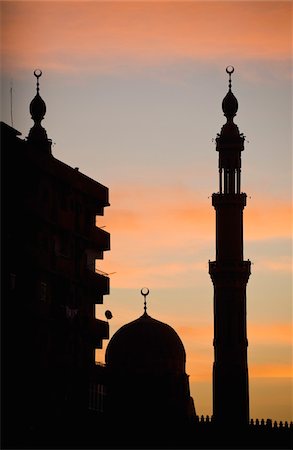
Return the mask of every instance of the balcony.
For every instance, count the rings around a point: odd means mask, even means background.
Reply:
[[[89,239],[94,243],[95,247],[98,251],[105,251],[110,250],[110,233],[107,232],[102,229],[95,226],[91,231],[89,235]]]
[[[110,290],[110,280],[108,274],[105,273],[97,269],[93,270],[92,269],[87,267],[84,273],[85,273],[85,279],[96,292],[97,294],[101,295],[105,295],[109,294]],[[99,302],[94,302],[97,303],[101,303]]]
[[[103,340],[105,339],[109,339],[109,322],[98,319],[94,319],[94,320],[91,325],[91,340],[95,348],[99,348],[100,349],[102,348]]]

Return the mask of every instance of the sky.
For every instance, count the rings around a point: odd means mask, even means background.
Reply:
[[[292,420],[292,88],[292,1],[206,1],[90,2],[1,1],[1,120],[13,126],[26,137],[32,125],[28,106],[35,93],[34,69],[41,69],[40,92],[47,105],[47,113],[42,123],[53,142],[53,155],[109,188],[110,205],[96,223],[111,234],[111,249],[96,266],[110,276],[110,293],[96,309],[96,316],[103,319],[106,309],[111,310],[110,337],[123,325],[143,314],[142,286],[149,287],[148,314],[174,327],[184,344],[187,356],[186,366],[197,414],[212,415],[213,313],[213,287],[208,272],[208,261],[215,259],[215,215],[211,202],[211,194],[218,191],[218,158],[214,140],[225,121],[220,104],[228,89],[227,65],[233,65],[232,89],[240,104],[235,121],[245,136],[245,150],[242,154],[242,190],[247,193],[247,206],[244,212],[244,258],[252,260],[252,273],[247,286],[247,313],[250,414],[253,419]],[[97,351],[96,359],[103,362],[107,340],[103,349]]]

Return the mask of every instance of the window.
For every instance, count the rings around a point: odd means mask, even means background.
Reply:
[[[55,252],[58,256],[59,255],[67,257],[70,257],[70,240],[69,235],[65,232],[60,232],[59,236],[56,236],[55,239]]]
[[[62,192],[60,201],[61,207],[61,209],[65,211],[69,210],[68,209],[68,201],[67,197],[65,193],[63,193]]]
[[[64,232],[60,237],[60,253],[65,256],[69,256],[70,251],[69,244],[69,238]]]
[[[46,302],[47,300],[47,284],[44,282],[40,282],[40,299],[42,302]]]
[[[41,239],[41,244],[42,248],[44,251],[48,252],[48,238],[47,236],[43,236]]]
[[[46,203],[48,201],[49,197],[49,189],[48,191],[47,187],[43,187],[42,194],[42,201]]]
[[[95,272],[96,260],[97,256],[97,252],[90,249],[86,249],[85,253],[86,255],[86,265],[89,270],[93,272]]]
[[[89,393],[89,409],[95,411],[102,413],[104,412],[104,403],[106,392],[105,386],[102,384],[98,384],[92,383],[90,384]]]
[[[10,290],[15,290],[16,286],[16,274],[12,273],[10,273]]]

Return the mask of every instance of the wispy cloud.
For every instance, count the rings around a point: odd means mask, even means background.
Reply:
[[[292,229],[292,207],[291,203],[279,200],[280,201],[275,201],[271,200],[258,198],[258,199],[248,206],[245,210],[245,234],[248,239],[266,239],[276,237],[282,238],[285,237],[291,237]]]
[[[112,288],[135,287],[148,280],[156,287],[178,286],[194,285],[200,276],[208,271],[208,260],[214,258],[215,222],[215,213],[211,204],[185,185],[145,185],[139,183],[111,187],[111,206],[103,218],[97,217],[97,226],[107,224],[107,229],[111,234],[111,252],[105,255],[105,261],[99,262],[106,272],[116,272],[111,281]],[[291,204],[284,202],[269,202],[259,199],[245,209],[244,216],[244,237],[251,242],[262,242],[285,238],[291,240]],[[292,263],[288,254],[283,254],[284,249],[281,248],[270,257],[260,258],[257,262],[257,269],[289,273]]]
[[[249,323],[248,328],[249,336],[249,340],[252,345],[257,344],[265,344],[280,345],[278,344],[292,345],[292,333],[293,329],[291,323],[278,323],[280,324],[272,323],[261,324],[253,323]]]
[[[249,340],[252,344],[272,344],[277,345],[279,344],[292,345],[292,323],[266,323],[262,324],[258,323],[250,323],[248,328]],[[213,329],[211,325],[206,324],[202,325],[189,326],[184,325],[177,327],[178,333],[186,340],[200,339],[203,340],[213,335]]]
[[[250,377],[255,378],[293,378],[293,371],[292,364],[281,364],[283,363],[275,364],[266,364],[256,363],[250,365],[249,370]]]
[[[291,59],[290,38],[290,3],[282,2],[269,2],[265,4],[261,2],[156,2],[2,2],[2,59],[6,70],[20,68],[29,68],[41,65],[44,69],[62,72],[80,72],[106,73],[124,69],[129,66],[134,68],[193,60],[213,61],[218,58],[232,56],[236,59],[278,60]]]
[[[249,346],[260,349],[262,345],[270,346],[270,351],[266,358],[266,361],[255,360],[249,361],[249,374],[251,378],[257,378],[261,377],[265,378],[288,377],[293,377],[293,372],[292,361],[281,355],[280,349],[289,347],[290,348],[292,344],[292,324],[283,322],[278,324],[272,323],[259,324],[257,323],[249,324],[248,331]],[[179,326],[176,330],[182,339],[188,352],[187,363],[188,372],[192,380],[206,380],[211,379],[211,369],[213,361],[212,345],[213,331],[212,325],[206,324],[198,324],[200,325],[184,326],[186,325]],[[275,356],[279,361],[269,362],[275,354],[280,357]]]
[[[270,271],[276,272],[291,273],[293,272],[293,265],[292,256],[291,258],[287,256],[279,256],[278,259],[262,259],[258,260],[258,266],[261,270]]]
[[[210,201],[196,194],[194,190],[182,184],[178,185],[174,184],[157,185],[153,184],[145,185],[141,183],[125,185],[122,184],[118,186],[113,185],[111,189],[111,208],[105,213],[109,228],[115,232],[126,234],[133,233],[139,234],[148,230],[166,235],[170,230],[173,234],[173,240],[177,235],[182,238],[180,231],[187,231],[192,232],[194,236],[199,236],[214,239],[215,213]],[[291,203],[282,200],[272,201],[262,198],[257,198],[252,205],[248,198],[248,204],[244,211],[244,218],[245,238],[251,240],[257,239],[284,238],[291,238],[292,214]]]

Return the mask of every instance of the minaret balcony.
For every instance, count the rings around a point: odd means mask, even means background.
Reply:
[[[225,151],[240,152],[244,150],[244,140],[245,140],[244,136],[239,136],[241,135],[232,136],[230,135],[224,136],[223,135],[216,138],[216,151],[220,152]]]
[[[248,281],[249,277],[251,273],[251,260],[246,261],[232,262],[226,261],[209,261],[209,273],[213,282],[213,284],[219,287],[221,286],[226,287],[234,286],[237,287],[242,287],[246,285]]]
[[[246,201],[247,195],[246,193],[217,193],[213,193],[212,196],[212,205],[216,208],[223,205],[223,206],[228,205],[233,205],[237,206],[238,205],[242,207],[243,209],[246,205]]]

